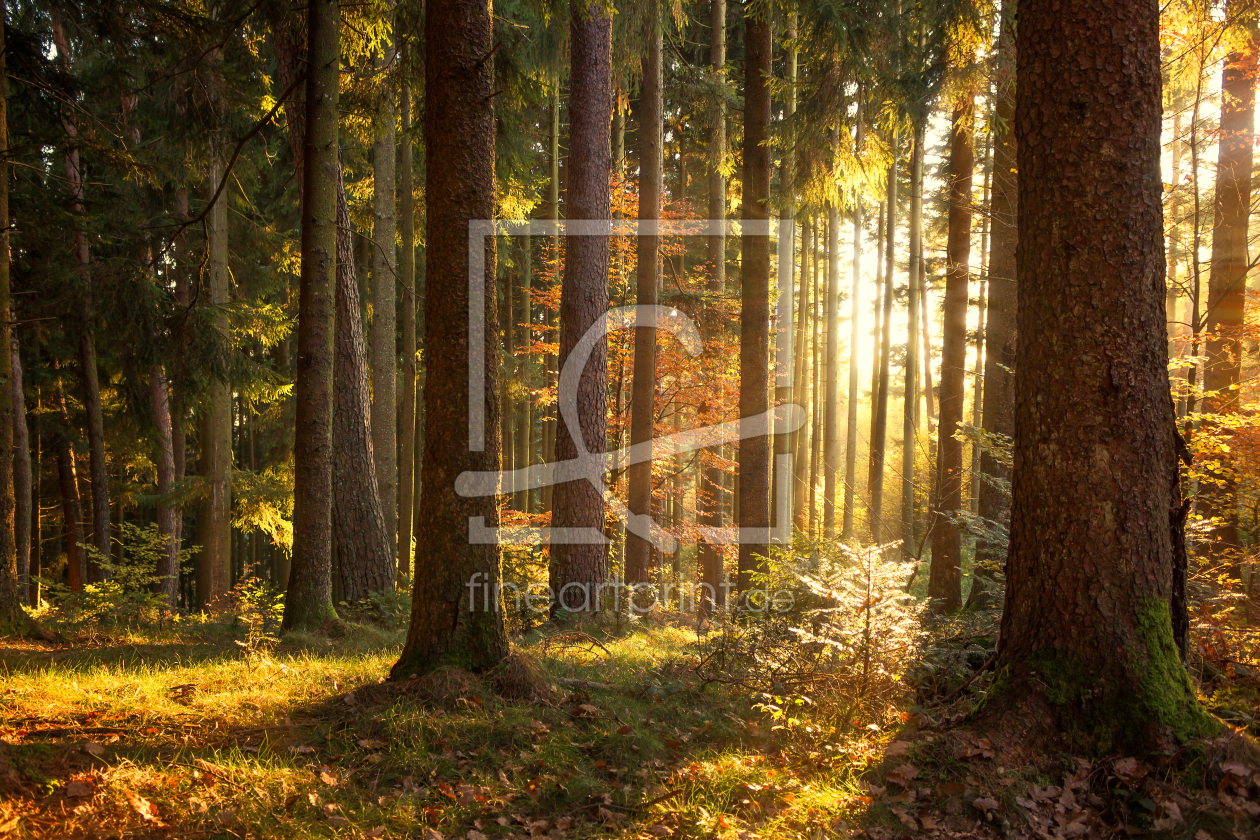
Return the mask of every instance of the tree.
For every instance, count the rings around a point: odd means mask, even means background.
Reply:
[[[1173,548],[1169,525],[1178,443],[1168,378],[1164,310],[1164,263],[1160,168],[1161,84],[1158,5],[1120,0],[1021,0],[1017,33],[1016,127],[1019,171],[1018,328],[1013,498],[1006,598],[995,670],[1000,676],[977,721],[1026,742],[1061,731],[1079,731],[1099,749],[1154,749],[1169,734],[1182,741],[1212,728],[1176,653],[1170,619]]]
[[[1247,276],[1249,271],[1248,236],[1252,192],[1255,92],[1260,36],[1253,0],[1229,0],[1226,18],[1237,28],[1239,41],[1228,53],[1223,68],[1220,133],[1214,204],[1212,247],[1205,326],[1208,333],[1203,388],[1211,394],[1205,402],[1210,410],[1223,414],[1238,413],[1242,365],[1242,346]],[[1214,482],[1204,484],[1205,514],[1214,518],[1212,552],[1231,564],[1234,577],[1240,580],[1237,481],[1229,467],[1210,471]]]
[[[745,90],[742,212],[745,225],[741,235],[742,275],[741,289],[739,414],[742,423],[769,411],[769,374],[770,260],[768,231],[771,166],[769,140],[773,43],[769,6],[746,8],[745,37]],[[738,523],[741,528],[769,528],[770,436],[760,435],[741,439],[738,449]],[[743,593],[752,587],[751,575],[761,569],[769,546],[744,542],[739,545],[738,589]]]
[[[396,230],[395,187],[395,107],[393,86],[386,77],[378,84],[372,153],[373,203],[372,280],[373,284],[371,426],[375,470],[387,538],[391,547],[396,539],[398,515],[396,505],[398,494],[397,410],[396,293],[398,285],[395,237]],[[392,39],[385,39],[377,63],[378,73],[385,74],[395,58]]]
[[[974,89],[965,85],[952,107],[949,161],[947,261],[942,347],[936,479],[934,489],[932,545],[928,592],[938,610],[952,611],[961,607],[961,551],[960,532],[947,520],[951,513],[962,507],[962,467],[963,443],[955,437],[963,418],[966,356],[966,322],[968,305],[969,267],[972,213],[971,207],[974,164]]]
[[[610,220],[612,74],[611,69],[611,10],[600,0],[573,4],[570,26],[570,131],[566,191],[568,220],[582,222]],[[563,371],[572,350],[593,324],[604,316],[608,308],[608,249],[606,236],[567,236],[559,318],[559,369]],[[558,393],[555,459],[561,462],[578,457],[580,439],[586,452],[597,453],[605,450],[607,397],[607,342],[598,341],[581,372],[576,394]],[[571,611],[596,610],[598,587],[605,580],[607,559],[605,545],[585,543],[551,545],[550,584],[556,606]],[[552,527],[593,529],[602,533],[605,519],[603,497],[593,484],[586,480],[557,484],[553,490]],[[559,406],[572,400],[579,428],[571,428]],[[568,601],[564,589],[572,584],[585,597]]]
[[[994,112],[993,157],[990,211],[990,231],[986,315],[982,417],[985,433],[1011,438],[1014,433],[1014,372],[1016,365],[1016,275],[1018,176],[1016,169],[1014,0],[1008,0],[1003,6],[995,69],[996,102]],[[991,446],[982,450],[978,516],[990,522],[1003,522],[1009,517],[1010,497],[1001,484],[1011,479],[1009,465]],[[1003,559],[993,546],[981,541],[976,546],[975,578],[967,602],[970,608],[989,604],[988,591],[979,578],[992,579]]]
[[[396,584],[401,588],[411,576],[412,512],[415,462],[417,389],[416,372],[417,338],[416,323],[415,246],[412,145],[410,85],[403,83],[400,95],[401,139],[398,158],[400,255],[398,268],[402,287],[402,373],[401,382],[402,400],[399,457],[398,532],[398,566]],[[404,67],[409,52],[404,43],[402,50]]]
[[[3,51],[0,51],[0,150],[4,151],[0,163],[0,381],[0,470],[0,627],[11,626],[24,620],[22,606],[14,518],[15,505],[13,448],[14,440],[14,396],[11,378],[15,370],[11,356],[9,225],[9,208],[8,193],[10,148],[7,109],[7,76]],[[5,32],[4,8],[0,5],[0,44],[4,44]]]
[[[424,488],[419,504],[411,618],[404,648],[390,675],[398,680],[450,661],[478,671],[492,668],[509,652],[503,617],[497,602],[501,573],[499,548],[492,544],[469,543],[469,518],[481,517],[488,528],[499,524],[495,496],[464,497],[455,492],[455,478],[464,471],[493,471],[500,467],[496,296],[491,285],[482,296],[482,334],[469,335],[469,221],[493,218],[495,190],[495,135],[492,6],[483,0],[428,0],[425,19],[426,58],[425,71],[424,148],[428,160],[442,163],[427,168],[426,195],[427,236],[424,308],[426,375],[423,393],[425,432],[422,444]],[[483,355],[484,442],[475,447],[469,431],[469,341],[480,341]],[[496,254],[495,236],[485,237],[485,279],[495,278]],[[470,591],[488,596],[469,599]]]
[[[283,624],[286,629],[318,625],[335,614],[331,599],[333,378],[336,293],[338,189],[340,170],[338,151],[339,0],[312,0],[307,12],[308,46],[302,174],[302,257],[299,303],[295,439],[294,551]]]
[[[662,34],[659,3],[652,0],[648,13],[650,34],[644,59],[639,112],[640,171],[639,188],[639,220],[650,225],[658,224],[661,213],[662,167]],[[631,425],[631,444],[651,447],[655,432],[656,358],[656,326],[654,320],[637,324],[635,332]],[[659,238],[654,231],[641,231],[637,239],[636,302],[638,306],[656,306],[659,280]],[[628,509],[633,516],[651,515],[653,461],[649,459],[628,466]],[[650,579],[651,542],[631,531],[626,530],[625,579],[627,583],[643,583]]]

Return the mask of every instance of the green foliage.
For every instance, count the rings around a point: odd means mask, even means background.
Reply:
[[[102,582],[86,584],[81,592],[73,592],[59,582],[41,581],[52,603],[41,618],[58,631],[94,635],[108,628],[134,628],[145,624],[162,623],[171,616],[164,596],[157,591],[161,579],[157,572],[159,563],[168,550],[169,538],[159,533],[156,524],[140,527],[123,522],[118,548],[112,562],[104,558],[93,545],[82,546],[106,579]],[[189,564],[196,548],[180,551],[179,561],[182,568]]]
[[[271,650],[278,644],[284,605],[284,594],[271,583],[255,576],[249,576],[242,579],[232,591],[232,601],[234,605],[236,621],[245,628],[245,638],[233,640],[245,656],[252,658],[257,657]]]

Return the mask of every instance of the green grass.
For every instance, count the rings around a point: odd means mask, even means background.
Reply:
[[[741,831],[767,837],[811,837],[860,803],[856,777],[869,761],[870,745],[812,747],[776,736],[746,695],[713,684],[704,693],[690,670],[695,636],[684,629],[641,626],[623,635],[595,632],[609,652],[553,648],[527,638],[520,648],[537,657],[550,675],[604,683],[612,690],[562,689],[554,705],[503,702],[475,679],[467,696],[434,705],[403,686],[380,685],[400,650],[402,636],[354,625],[342,640],[292,635],[267,655],[246,656],[232,640],[242,635],[227,624],[205,624],[161,632],[138,632],[98,646],[56,649],[32,643],[0,646],[0,735],[30,794],[0,801],[0,829],[13,828],[17,837],[157,836],[326,838],[331,837],[474,837],[527,836],[556,829],[573,838],[618,836],[737,837]],[[155,809],[156,820],[144,818],[145,801]]]

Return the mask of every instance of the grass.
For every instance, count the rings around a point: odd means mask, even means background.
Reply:
[[[290,635],[274,652],[250,656],[232,642],[241,634],[228,624],[207,624],[160,632],[138,632],[97,645],[58,648],[34,643],[1,647],[0,735],[28,793],[0,801],[0,834],[23,838],[121,837],[452,838],[552,836],[813,837],[861,803],[857,778],[874,752],[872,744],[820,750],[784,745],[745,694],[713,684],[703,691],[690,670],[696,635],[685,629],[641,625],[629,633],[595,632],[604,647],[545,647],[538,638],[522,640],[521,649],[535,657],[552,677],[587,681],[604,687],[561,688],[552,704],[502,701],[476,677],[436,692],[424,681],[381,683],[401,646],[402,635],[353,625],[343,639]]]

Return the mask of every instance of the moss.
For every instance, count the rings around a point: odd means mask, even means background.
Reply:
[[[1071,717],[1078,727],[1067,736],[1090,741],[1099,749],[1150,747],[1152,727],[1169,733],[1182,743],[1211,734],[1218,727],[1201,705],[1174,645],[1168,604],[1151,598],[1136,611],[1135,627],[1145,649],[1128,652],[1126,660],[1100,670],[1096,659],[1084,660],[1072,651],[1050,648],[1039,651],[1030,661],[1045,698],[1051,705],[1075,712]],[[1140,689],[1135,691],[1127,688],[1136,676]]]
[[[1146,647],[1147,660],[1142,679],[1142,704],[1148,714],[1183,743],[1193,738],[1212,734],[1219,726],[1198,702],[1197,696],[1175,646],[1172,634],[1169,606],[1166,601],[1152,598],[1147,600],[1137,611],[1137,629]]]

